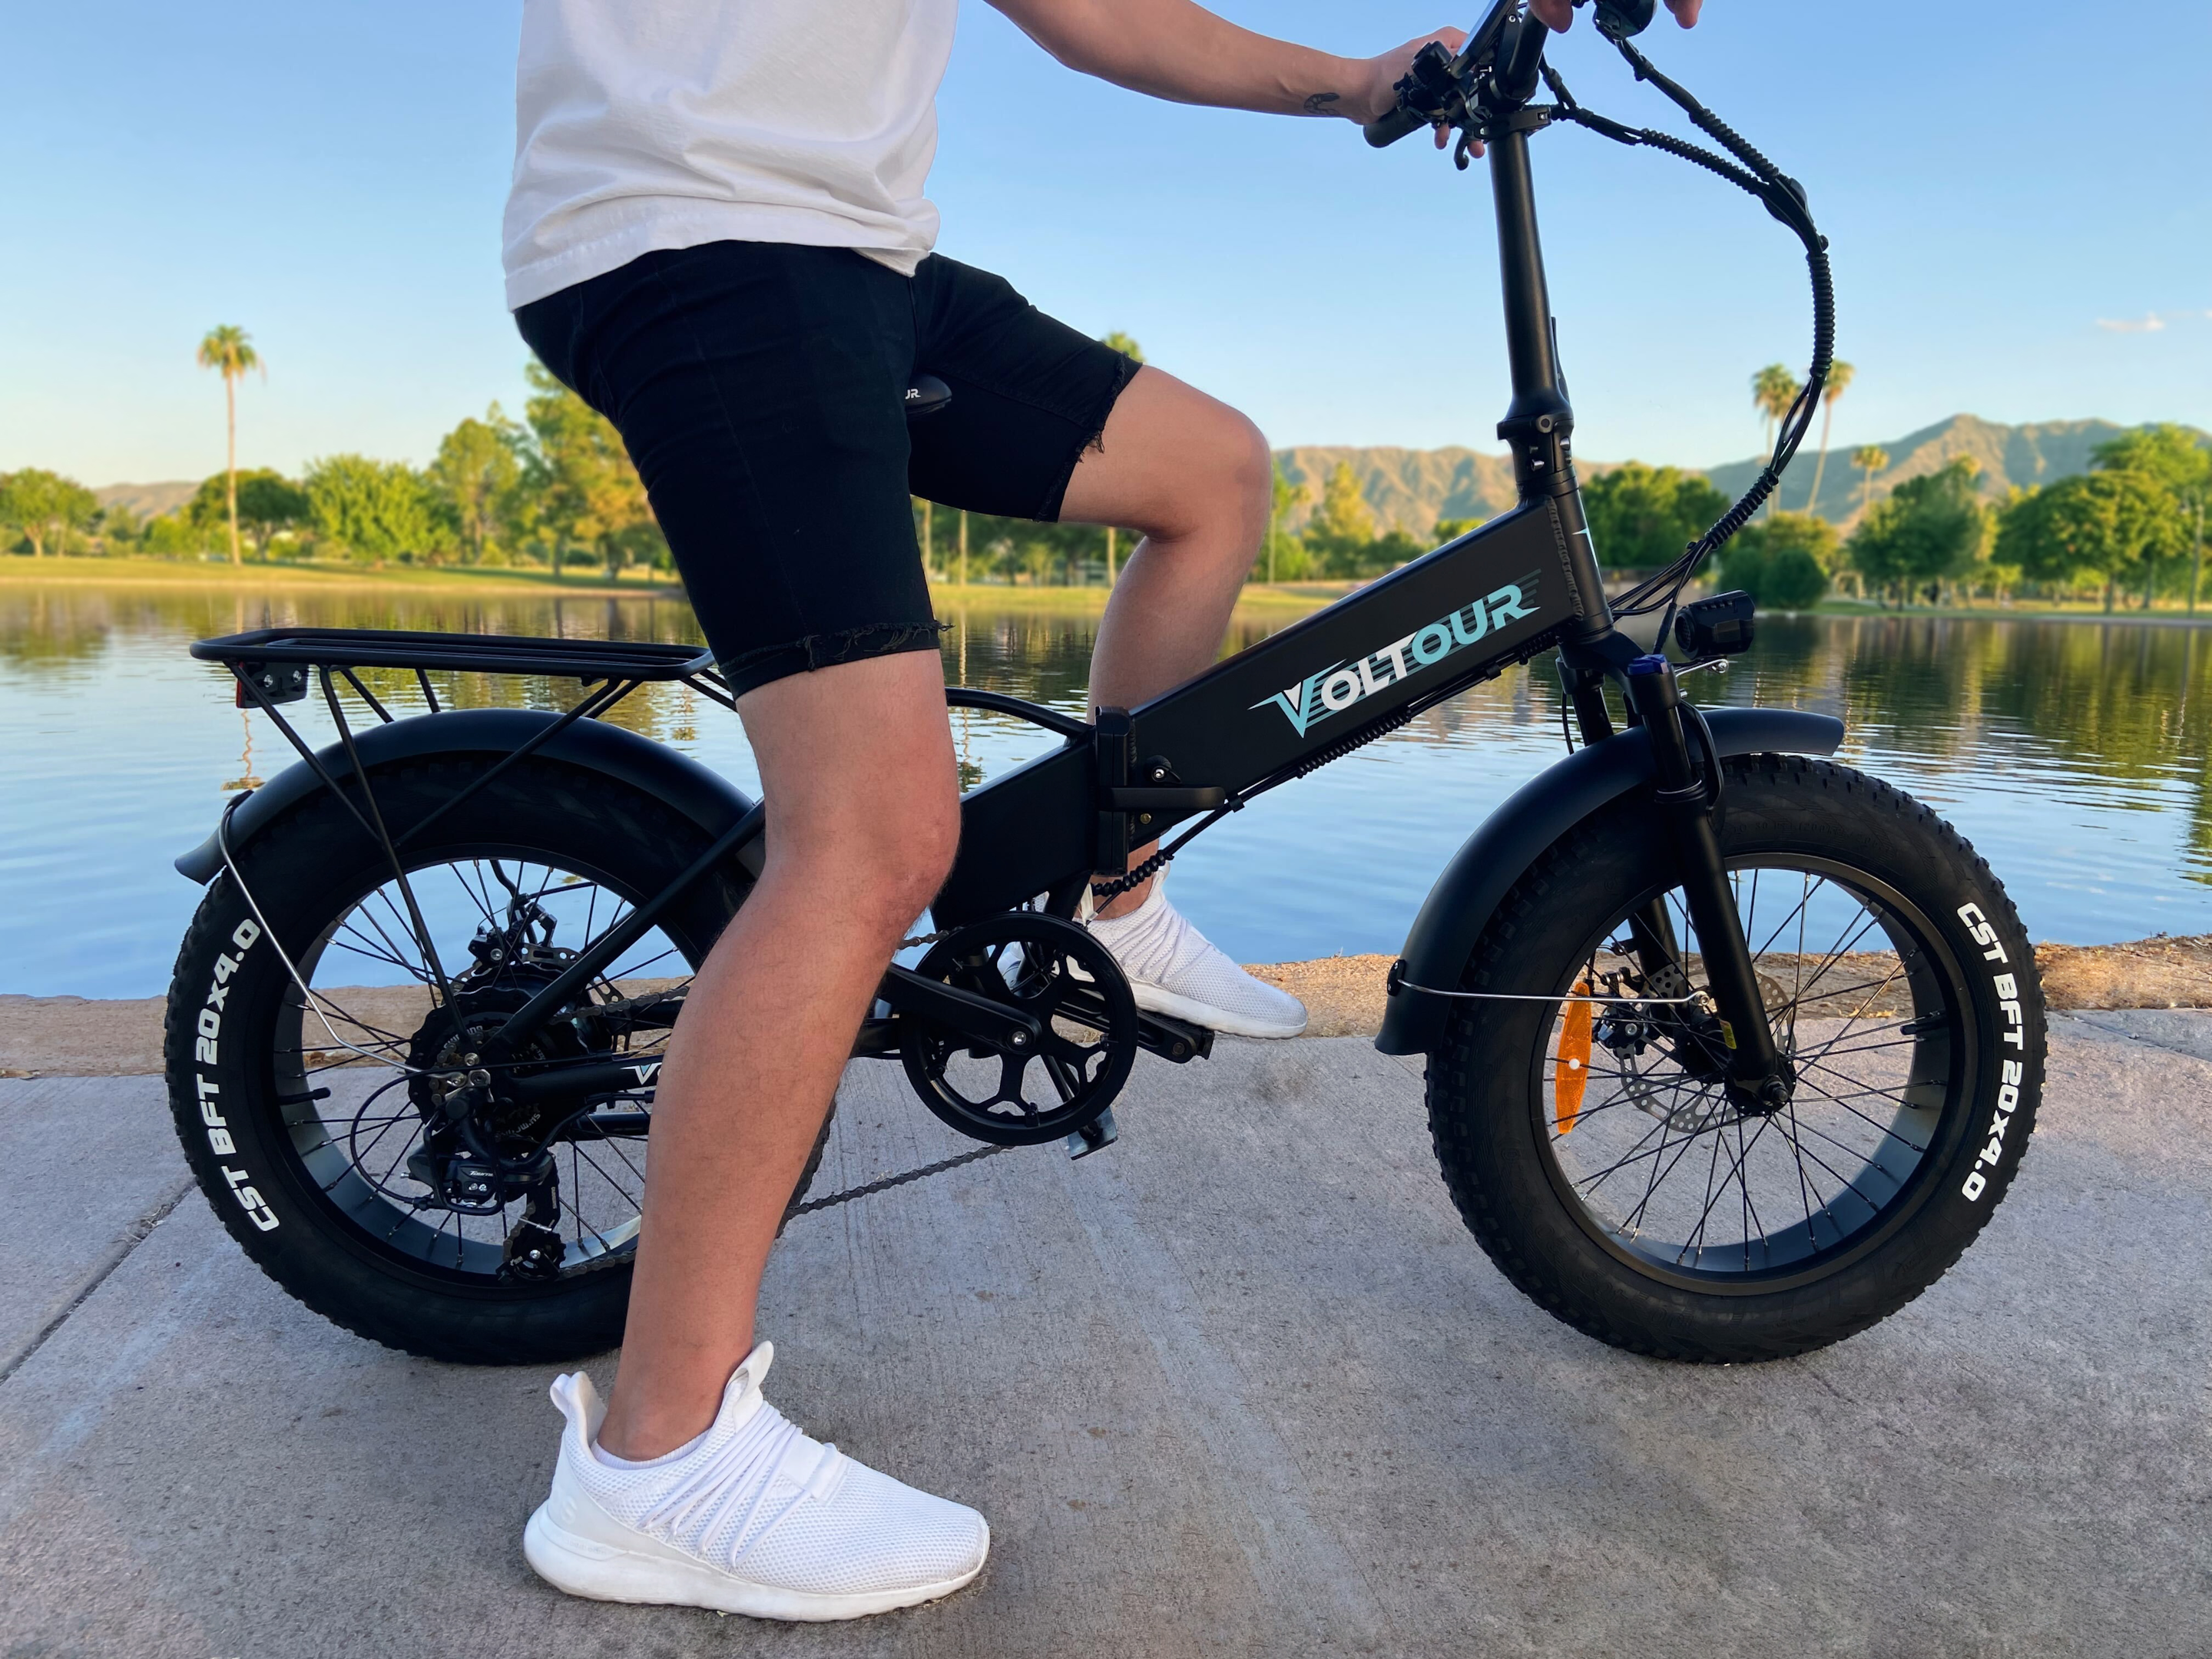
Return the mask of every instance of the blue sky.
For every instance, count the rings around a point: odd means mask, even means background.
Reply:
[[[218,9],[134,0],[6,8],[0,105],[0,467],[51,465],[94,483],[204,476],[222,459],[220,386],[191,363],[196,339],[217,321],[246,326],[270,365],[241,395],[241,460],[288,468],[338,450],[427,460],[443,429],[497,398],[519,405],[524,351],[501,308],[497,228],[512,150],[512,61],[520,0],[233,0]],[[1804,181],[1835,249],[1842,352],[1861,377],[1838,410],[1837,442],[1888,439],[1960,410],[2007,421],[2084,416],[2212,423],[2212,207],[2207,190],[2212,9],[2180,0],[2110,9],[1928,5],[1925,0],[1712,0],[1697,32],[1654,26],[1651,54]],[[1069,75],[977,0],[966,0],[933,183],[948,253],[1002,270],[1039,302],[1088,331],[1128,330],[1156,362],[1249,410],[1277,443],[1492,444],[1505,394],[1486,187],[1416,142],[1376,156],[1348,126],[1167,106]],[[1589,457],[1701,464],[1752,453],[1760,436],[1745,382],[1762,362],[1803,363],[1809,328],[1795,244],[1751,202],[1681,165],[1567,130],[1540,139],[1536,162],[1563,345]],[[1460,15],[1428,0],[1239,0],[1221,9],[1250,27],[1361,55]],[[1584,21],[1554,56],[1583,102],[1634,122],[1683,125],[1605,49]]]

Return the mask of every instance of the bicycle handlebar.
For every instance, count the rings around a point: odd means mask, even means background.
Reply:
[[[1431,124],[1429,117],[1407,106],[1401,101],[1393,111],[1376,120],[1365,125],[1363,132],[1368,144],[1377,149],[1386,148]]]
[[[1538,83],[1548,28],[1521,0],[1497,0],[1455,58],[1437,41],[1425,46],[1396,87],[1397,106],[1362,129],[1367,143],[1376,149],[1386,148],[1425,126],[1455,124],[1464,114],[1477,72],[1488,67],[1492,81],[1507,105],[1517,106],[1532,95]],[[1634,9],[1640,5],[1648,16],[1656,0],[1600,0],[1601,10]]]

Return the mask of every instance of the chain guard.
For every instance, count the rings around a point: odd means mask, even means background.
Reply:
[[[1042,913],[1018,910],[987,919],[944,936],[916,965],[915,973],[1018,1008],[1036,1019],[1045,1036],[1035,1051],[1018,1052],[986,1046],[911,1014],[898,1015],[900,1056],[910,1082],[933,1115],[967,1136],[997,1146],[1041,1145],[1058,1140],[1098,1121],[1126,1084],[1138,1046],[1138,1012],[1129,983],[1111,955],[1083,927]]]

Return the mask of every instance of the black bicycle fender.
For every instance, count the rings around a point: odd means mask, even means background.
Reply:
[[[1625,794],[1651,782],[1655,767],[1644,733],[1633,729],[1577,751],[1532,780],[1499,806],[1455,856],[1433,887],[1412,927],[1402,955],[1405,980],[1418,986],[1455,987],[1478,939],[1506,893],[1546,849],[1576,825]],[[1705,711],[1723,756],[1772,752],[1830,755],[1842,744],[1844,724],[1833,716],[1788,709],[1716,708]],[[1426,1054],[1439,1043],[1450,1006],[1448,1000],[1402,990],[1389,999],[1376,1048],[1389,1054]]]
[[[611,724],[587,718],[573,722],[537,754],[637,788],[711,836],[719,836],[751,808],[753,802],[720,775],[683,754]],[[550,712],[478,708],[423,715],[375,726],[357,734],[355,745],[369,770],[410,761],[465,757],[491,763],[520,748],[559,718]],[[301,760],[248,796],[232,818],[230,835],[234,852],[324,786],[313,769]],[[212,834],[200,846],[173,860],[179,873],[204,885],[224,868],[218,836]],[[335,744],[317,753],[323,768],[343,782],[351,773],[343,749]],[[757,875],[762,842],[757,837],[738,859]]]

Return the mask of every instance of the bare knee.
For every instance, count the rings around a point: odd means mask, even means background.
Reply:
[[[1255,546],[1264,534],[1272,512],[1274,464],[1272,450],[1261,429],[1245,416],[1229,410],[1231,426],[1224,434],[1225,468],[1231,493],[1242,509],[1244,529]]]
[[[1208,399],[1205,418],[1194,423],[1178,458],[1175,486],[1157,525],[1144,526],[1149,532],[1178,540],[1200,535],[1230,545],[1255,549],[1264,533],[1272,506],[1273,459],[1265,437],[1255,423],[1237,410]]]
[[[903,799],[888,810],[874,807],[821,816],[810,823],[787,827],[788,841],[781,851],[770,830],[769,875],[810,888],[824,926],[895,939],[931,904],[951,871],[958,844],[959,815],[957,787],[949,781],[945,788]]]

